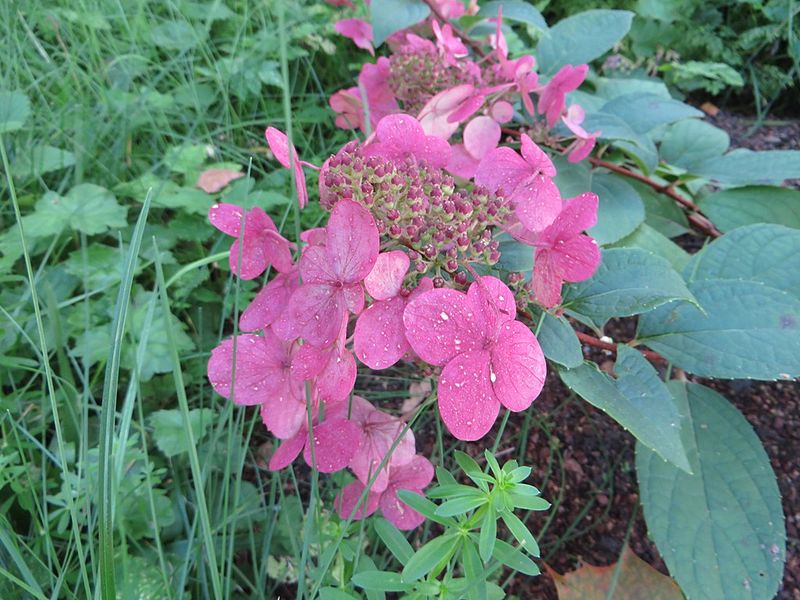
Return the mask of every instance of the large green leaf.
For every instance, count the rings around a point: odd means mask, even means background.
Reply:
[[[148,417],[148,423],[153,429],[153,438],[157,447],[166,456],[170,458],[188,451],[185,421],[179,409],[165,409],[153,412]],[[208,427],[214,423],[214,411],[208,407],[204,409],[193,409],[189,411],[189,422],[194,435],[194,439],[200,441],[206,434]]]
[[[683,272],[688,280],[719,279],[741,279],[758,282],[789,293],[800,299],[800,231],[778,225],[760,224],[737,229],[717,239],[693,256]]]
[[[704,310],[688,304],[673,303],[659,308],[640,317],[638,338],[643,342],[682,369],[699,376],[729,378],[745,378],[769,380],[794,378],[800,375],[800,300],[784,291],[753,281],[711,279],[691,282],[688,287]]]
[[[646,223],[642,223],[635,231],[615,243],[613,247],[634,247],[642,249],[667,259],[676,271],[681,272],[691,257],[686,251]]]
[[[559,374],[566,385],[594,406],[604,411],[645,445],[655,451],[663,458],[683,470],[690,471],[690,464],[682,440],[681,432],[685,419],[678,410],[670,392],[654,368],[640,352],[621,343],[617,348],[617,358],[614,378],[601,371],[592,363],[586,363],[574,369],[561,369]]]
[[[704,161],[697,165],[694,170],[695,174],[729,185],[744,185],[756,183],[779,183],[786,179],[800,177],[800,151],[784,150],[775,150],[755,152],[745,149],[737,149],[722,156]]]
[[[705,121],[694,119],[687,119],[673,124],[666,131],[662,139],[660,148],[661,156],[666,162],[690,171],[705,160],[721,156],[728,149],[730,141],[727,133]]]
[[[702,117],[703,113],[694,107],[677,100],[646,92],[636,92],[620,95],[606,103],[601,109],[602,113],[612,114],[624,119],[634,131],[641,134],[648,132],[658,126],[693,117]]]
[[[688,598],[739,600],[762,600],[774,597],[782,578],[785,558],[785,530],[779,490],[767,456],[758,438],[742,415],[721,396],[712,390],[697,384],[687,384],[686,391],[696,449],[691,457],[696,467],[692,474],[681,471],[641,444],[637,444],[636,462],[641,498],[648,529],[670,571]]]
[[[629,182],[639,193],[645,207],[645,221],[648,225],[668,238],[673,238],[689,232],[689,224],[685,213],[674,200],[663,194],[657,192],[651,187],[636,181]]]
[[[423,0],[373,0],[370,10],[373,33],[373,41],[376,47],[381,45],[390,35],[400,30],[418,23],[427,17],[430,12],[428,5]]]
[[[564,317],[557,317],[549,313],[545,313],[537,337],[545,356],[552,361],[569,368],[578,367],[583,361],[582,348],[573,328]]]
[[[0,134],[6,133],[20,129],[30,114],[30,104],[26,95],[19,91],[0,91]]]
[[[645,215],[644,205],[636,190],[620,177],[609,173],[597,173],[592,177],[591,190],[599,196],[598,223],[587,232],[601,245],[612,243],[631,233],[644,221]]]
[[[642,313],[674,300],[694,301],[682,278],[665,259],[638,248],[616,248],[603,250],[601,264],[592,279],[569,286],[566,290],[564,305],[570,310],[589,318],[596,324],[601,325],[611,317],[629,316]]]
[[[634,13],[620,10],[589,10],[564,19],[551,28],[549,34],[540,41],[536,53],[541,72],[546,75],[552,75],[562,66],[568,64],[575,65],[588,62],[599,57],[614,46],[629,31]]]
[[[493,0],[493,1],[482,3],[478,15],[488,17],[493,17],[497,16],[499,8],[502,8],[502,14],[504,19],[512,20],[530,25],[542,31],[546,31],[548,27],[544,18],[537,8],[532,4],[523,0]]]
[[[773,223],[800,229],[800,191],[786,188],[767,186],[749,186],[720,191],[706,196],[699,204],[704,213],[710,218],[720,231],[729,231],[741,226],[759,223]]]
[[[39,219],[50,222],[52,226],[60,231],[66,227],[91,235],[102,233],[114,228],[121,228],[127,225],[127,209],[119,205],[113,193],[106,189],[90,183],[84,183],[74,187],[63,197],[50,192],[44,195],[36,204],[36,211]]]
[[[17,157],[11,169],[15,177],[26,177],[33,176],[38,177],[46,173],[66,168],[74,165],[76,160],[74,154],[71,152],[48,145],[40,145],[32,148],[26,152],[21,152]]]

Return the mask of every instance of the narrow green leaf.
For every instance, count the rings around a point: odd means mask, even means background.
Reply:
[[[506,566],[525,575],[532,576],[540,575],[540,569],[534,562],[519,549],[515,548],[502,540],[497,540],[494,549],[492,556]]]
[[[434,569],[440,562],[448,560],[451,555],[455,552],[456,548],[460,541],[458,534],[454,533],[450,533],[435,538],[428,542],[417,551],[406,564],[402,572],[402,582],[412,582],[421,578]]]
[[[401,592],[408,591],[413,588],[413,584],[403,582],[399,573],[373,570],[360,572],[353,575],[352,582],[356,585],[367,590],[374,590],[386,592]]]
[[[437,515],[448,517],[465,514],[487,503],[489,498],[482,496],[480,497],[466,497],[456,498],[443,503],[436,510]]]
[[[503,521],[519,544],[522,550],[535,557],[540,557],[540,551],[539,546],[533,535],[519,518],[510,511],[501,515]]]
[[[493,554],[496,542],[496,513],[493,506],[489,504],[486,512],[483,518],[480,530],[479,545],[479,551],[481,559],[486,563]]]
[[[404,536],[394,525],[384,518],[376,518],[374,523],[375,531],[392,554],[401,564],[405,565],[414,553],[413,549]]]

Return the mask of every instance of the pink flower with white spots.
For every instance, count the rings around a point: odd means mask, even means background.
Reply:
[[[463,144],[453,145],[451,158],[447,168],[449,172],[465,179],[470,179],[474,177],[481,160],[498,146],[501,136],[501,129],[498,123],[492,118],[488,116],[478,116],[470,121],[463,130]]]
[[[546,363],[537,339],[527,326],[515,320],[516,306],[513,292],[497,278],[485,276],[473,283],[466,294],[450,289],[435,289],[421,295],[407,306],[404,316],[407,337],[413,349],[421,359],[433,365],[444,366],[438,385],[438,400],[440,415],[451,433],[459,439],[472,441],[482,438],[492,426],[502,405],[515,412],[528,408],[543,387],[546,370]]]
[[[337,341],[326,347],[320,348],[308,343],[299,348],[294,355],[291,366],[293,376],[300,380],[311,381],[315,383],[320,399],[329,402],[338,402],[346,400],[352,391],[356,380],[357,368],[352,352],[345,346],[346,326],[346,320],[342,325]]]
[[[449,159],[451,151],[449,144],[444,140],[435,136],[427,135],[420,124],[415,118],[405,114],[395,114],[382,118],[375,131],[377,140],[364,148],[366,156],[374,155],[381,156],[390,160],[400,161],[410,157],[419,160],[425,160],[433,167],[444,167]]]
[[[293,244],[281,236],[270,217],[259,206],[244,213],[241,207],[226,203],[216,203],[209,210],[209,220],[213,226],[227,235],[237,238],[230,247],[229,260],[232,271],[245,280],[253,279],[261,275],[270,264],[277,270],[283,272],[289,271],[292,267],[292,250]],[[240,230],[244,214],[244,233]]]
[[[291,295],[300,285],[299,270],[294,268],[284,273],[280,273],[262,288],[240,316],[239,329],[245,332],[252,332],[260,330],[265,330],[278,319],[285,308]]]
[[[595,240],[582,232],[594,226],[597,220],[598,198],[596,194],[585,193],[567,202],[553,222],[542,231],[535,243],[534,265],[532,287],[536,300],[548,309],[560,304],[563,281],[577,282],[587,279],[593,275],[601,261],[601,255]]]
[[[588,65],[584,64],[576,67],[568,64],[563,66],[540,91],[538,106],[538,112],[546,115],[548,126],[553,128],[564,111],[566,94],[577,89],[584,80],[588,71]]]

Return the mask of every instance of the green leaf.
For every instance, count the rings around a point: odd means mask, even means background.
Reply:
[[[532,576],[536,576],[540,574],[540,570],[534,562],[519,549],[515,548],[502,540],[496,540],[492,556],[506,566],[525,575]]]
[[[551,503],[544,499],[538,496],[522,493],[518,491],[519,485],[517,485],[514,490],[509,491],[509,495],[515,507],[527,510],[540,511],[548,510],[551,506]]]
[[[408,591],[413,588],[413,584],[405,583],[402,582],[400,574],[394,572],[373,570],[360,572],[353,575],[352,582],[356,585],[367,590],[374,590],[388,592],[401,592]]]
[[[569,368],[575,367],[583,363],[582,348],[573,328],[563,316],[557,317],[549,313],[545,313],[542,324],[537,335],[538,340],[545,356],[552,361]]]
[[[685,234],[689,231],[689,224],[685,212],[679,207],[675,201],[662,194],[655,192],[652,188],[637,181],[629,182],[638,192],[644,204],[646,214],[645,223],[669,239]]]
[[[417,551],[406,564],[402,572],[402,582],[412,582],[417,580],[424,576],[432,570],[441,562],[448,559],[455,552],[457,545],[461,542],[459,534],[455,533],[451,533],[434,538],[428,542]]]
[[[541,40],[536,50],[536,54],[541,73],[552,76],[562,65],[587,63],[602,55],[626,35],[630,28],[634,13],[628,11],[612,10],[589,10],[564,19],[551,28],[548,36]]]
[[[791,294],[800,300],[800,231],[777,225],[761,224],[739,228],[715,240],[693,256],[683,273],[689,281],[709,279],[729,279],[755,281]]]
[[[481,506],[485,505],[488,501],[487,497],[484,496],[480,497],[464,497],[452,499],[441,504],[436,511],[437,515],[448,517],[465,514]]]
[[[475,546],[470,538],[466,538],[462,546],[462,553],[464,570],[464,574],[469,586],[468,599],[474,598],[481,600],[487,598],[486,579],[486,573]]]
[[[188,22],[181,20],[167,21],[156,26],[150,32],[151,39],[154,44],[166,50],[175,51],[186,51],[192,49],[202,41],[206,37],[203,30],[193,28]]]
[[[702,111],[680,101],[650,93],[636,92],[618,96],[607,103],[601,108],[601,112],[615,115],[625,120],[634,131],[641,134],[648,132],[660,125],[671,123],[692,117],[703,117]]]
[[[586,232],[601,245],[612,243],[629,234],[644,221],[645,215],[644,206],[638,192],[619,176],[609,173],[597,173],[592,177],[591,190],[599,196],[599,206],[596,225]]]
[[[640,225],[635,231],[615,243],[612,247],[629,247],[640,248],[654,254],[662,257],[669,261],[674,270],[679,272],[683,270],[690,258],[689,254],[679,246],[650,226],[645,222]]]
[[[782,580],[785,557],[784,519],[779,490],[766,453],[747,420],[724,398],[712,390],[697,384],[687,384],[688,400],[696,443],[698,469],[691,475],[677,469],[640,444],[636,448],[636,465],[642,503],[649,533],[654,540],[672,575],[688,598],[714,598],[759,600],[774,597]]]
[[[461,469],[468,475],[478,473],[482,473],[482,470],[474,459],[469,455],[457,449],[454,453],[455,459]]]
[[[148,423],[153,429],[153,438],[157,447],[166,456],[170,458],[189,451],[186,433],[186,427],[181,413],[178,409],[157,410],[148,416]],[[214,421],[215,412],[211,409],[191,409],[189,413],[190,425],[196,441],[202,439],[206,434],[208,428]]]
[[[40,214],[40,218],[48,220],[56,227],[61,228],[65,226],[89,235],[103,233],[113,228],[121,228],[127,225],[127,209],[118,204],[114,195],[108,189],[89,183],[84,183],[73,188],[63,197],[53,193],[47,193],[36,203],[36,212]]]
[[[74,154],[68,151],[57,148],[47,145],[36,145],[28,152],[22,152],[18,154],[12,168],[13,175],[16,177],[39,177],[47,173],[69,167],[74,165],[76,161]]]
[[[27,96],[23,93],[19,91],[0,91],[0,134],[16,131],[22,127],[30,114],[30,103]]]
[[[794,189],[768,186],[748,186],[746,187],[724,190],[708,195],[699,202],[700,208],[709,217],[719,230],[725,232],[742,226],[760,223],[772,223],[800,229],[800,191]]]
[[[498,540],[496,538],[496,513],[492,504],[489,504],[482,520],[480,529],[479,544],[479,553],[481,558],[484,562],[488,561],[495,551],[495,547]]]
[[[601,371],[592,363],[587,363],[575,369],[561,370],[559,374],[566,385],[591,404],[605,412],[644,444],[655,451],[664,459],[687,471],[691,469],[681,438],[682,418],[667,387],[662,381],[654,367],[636,350],[623,344],[619,344],[614,378]]]
[[[730,140],[727,132],[705,121],[696,119],[687,119],[673,124],[665,132],[661,142],[660,149],[661,158],[671,164],[691,172],[702,162],[711,158],[722,156],[729,146]]]
[[[371,19],[373,30],[373,42],[376,47],[381,45],[390,35],[400,30],[418,23],[427,17],[430,12],[428,5],[421,0],[373,0],[370,9]]]
[[[427,518],[440,524],[450,527],[455,526],[455,521],[448,517],[439,516],[436,512],[437,506],[432,502],[420,494],[407,490],[400,489],[397,494],[402,501]]]
[[[756,183],[780,183],[784,180],[797,177],[800,172],[800,151],[788,150],[773,150],[756,152],[745,149],[737,149],[722,156],[703,161],[694,169],[694,173],[708,179],[714,180],[729,185],[744,185]]]
[[[602,261],[597,271],[590,280],[566,287],[565,307],[589,318],[596,324],[602,324],[612,317],[629,316],[646,312],[658,306],[674,300],[693,302],[694,298],[681,277],[665,259],[636,248],[616,248],[602,250]]]
[[[520,548],[532,556],[536,557],[540,557],[540,549],[533,535],[522,521],[511,512],[507,512],[500,515],[503,521],[519,544]]]
[[[376,518],[374,522],[375,531],[381,539],[387,548],[401,564],[406,564],[414,552],[412,547],[408,542],[402,532],[390,522],[384,518]]]
[[[709,377],[770,380],[794,378],[800,375],[800,300],[786,292],[752,281],[714,279],[690,282],[688,286],[705,312],[690,304],[669,304],[640,317],[638,338],[678,367],[697,375]]]
[[[541,31],[547,31],[548,27],[544,18],[537,8],[533,4],[520,0],[505,0],[499,1],[495,0],[490,2],[482,3],[478,15],[484,17],[496,17],[498,13],[498,9],[502,6],[502,14],[504,19],[512,20],[530,25]]]
[[[358,600],[359,597],[340,589],[328,586],[329,587],[324,587],[319,590],[319,596],[320,600]]]

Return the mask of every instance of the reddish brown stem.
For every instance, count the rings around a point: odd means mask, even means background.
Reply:
[[[609,343],[590,335],[575,331],[576,335],[582,343],[604,350],[611,352],[615,354],[617,350],[616,345]],[[647,359],[654,362],[668,362],[659,354],[652,351],[639,348],[635,348]]]

